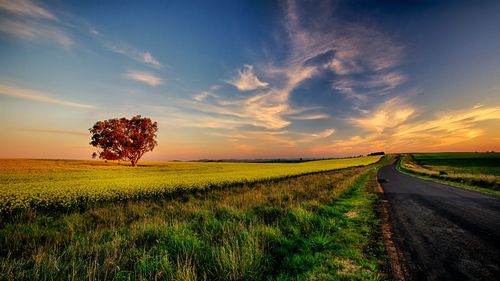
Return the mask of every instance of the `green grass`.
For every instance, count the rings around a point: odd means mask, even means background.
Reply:
[[[371,164],[379,160],[379,156],[370,157],[314,161],[299,163],[214,163],[186,162],[144,162],[135,168],[117,163],[105,163],[101,161],[36,160],[0,160],[0,212],[9,212],[21,209],[33,208],[53,210],[116,200],[132,200],[151,197],[155,198],[178,192],[183,192],[193,190],[202,190],[218,187],[274,179],[343,168]]]
[[[408,174],[415,175],[425,179],[447,184],[494,195],[500,196],[500,153],[423,153],[419,154],[407,154],[402,156],[398,166],[399,170]]]
[[[248,183],[235,186],[201,191],[197,190],[168,198],[120,202],[116,201],[78,211],[65,210],[50,213],[29,209],[1,217],[0,228],[0,280],[244,280],[379,280],[387,278],[387,260],[374,207],[377,196],[370,191],[375,181],[376,165],[306,175],[279,180]]]
[[[480,153],[462,152],[460,153],[426,153],[412,154],[413,159],[420,165],[433,170],[439,170],[444,171],[450,174],[456,173],[465,174],[479,174],[500,176],[500,153]]]

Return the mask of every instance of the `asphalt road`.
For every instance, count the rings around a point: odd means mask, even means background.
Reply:
[[[479,193],[424,180],[409,176],[398,172],[392,164],[381,169],[379,173],[379,180],[384,190],[384,195],[388,201],[390,220],[392,227],[394,243],[403,260],[403,265],[406,269],[409,280],[500,280],[500,199]]]

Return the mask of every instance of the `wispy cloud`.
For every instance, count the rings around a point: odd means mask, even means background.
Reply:
[[[347,138],[334,140],[328,146],[313,148],[318,151],[330,150],[347,153],[352,152],[358,153],[379,150],[400,151],[445,149],[453,145],[472,140],[483,135],[489,129],[481,124],[486,121],[495,120],[500,120],[500,107],[484,107],[449,111],[435,116],[429,116],[422,121],[409,117],[417,115],[418,111],[410,105],[400,101],[389,101],[369,114],[365,119],[360,118],[353,120],[358,127],[365,129],[366,135],[357,135]],[[383,125],[381,120],[386,120],[389,116],[389,124]]]
[[[405,122],[410,117],[414,114],[416,110],[411,106],[407,104],[400,98],[393,98],[386,101],[371,112],[365,116],[361,117],[350,118],[349,121],[355,125],[366,130],[371,131],[381,132],[388,128],[392,128]]]
[[[253,65],[244,65],[238,72],[238,76],[234,79],[227,81],[228,83],[234,85],[238,90],[243,91],[249,91],[259,89],[267,88],[269,84],[260,80],[255,74],[253,70]]]
[[[327,114],[320,113],[316,114],[308,114],[294,115],[288,116],[289,119],[298,120],[317,120],[328,119],[331,117]]]
[[[335,133],[335,129],[331,128],[329,129],[325,129],[325,130],[318,133],[317,133],[310,135],[316,138],[326,138],[334,134]]]
[[[335,13],[323,5],[317,5],[316,16],[317,20],[309,22],[301,15],[305,12],[311,13],[311,11],[304,10],[297,1],[288,1],[286,12],[286,26],[292,43],[291,50],[291,62],[302,64],[306,62],[324,70],[333,71],[332,82],[333,89],[359,102],[368,102],[367,96],[376,93],[385,93],[401,85],[407,80],[405,75],[394,70],[402,63],[404,47],[395,43],[385,34],[374,28],[355,23],[339,22],[331,14]]]
[[[239,118],[252,126],[272,130],[285,128],[295,120],[317,120],[330,118],[319,110],[314,114],[295,114],[296,108],[290,101],[290,95],[305,81],[321,74],[332,75],[333,92],[343,93],[357,101],[366,102],[371,94],[386,95],[409,79],[395,68],[401,64],[403,48],[394,43],[384,34],[374,29],[359,25],[335,22],[327,9],[318,8],[316,20],[312,23],[308,22],[311,11],[305,11],[301,4],[294,1],[288,1],[285,6],[285,19],[283,23],[287,38],[279,43],[286,43],[289,51],[284,58],[257,63],[253,65],[245,65],[239,71],[237,77],[227,82],[241,91],[250,91],[246,96],[229,97],[221,95],[209,98],[208,92],[196,96],[194,107],[223,118],[227,116]]]
[[[193,96],[193,100],[198,101],[196,102],[201,102],[210,97],[217,98],[219,98],[219,96],[215,94],[210,91],[202,91],[197,94]]]
[[[138,81],[147,84],[151,86],[158,86],[164,83],[163,79],[156,75],[152,73],[143,71],[128,71],[125,75],[126,78],[132,80]]]
[[[428,134],[434,132],[438,132],[452,134],[457,132],[478,132],[476,125],[480,122],[490,120],[496,120],[500,119],[500,107],[481,107],[477,108],[451,111],[440,114],[435,118],[427,121],[410,123],[411,124],[404,124],[398,127],[398,129],[394,134],[394,136],[398,136],[415,137]],[[461,136],[467,138],[468,133],[466,133]]]
[[[379,72],[393,68],[401,64],[403,53],[403,47],[396,44],[386,35],[375,29],[357,24],[344,24],[344,26],[339,28],[339,32],[333,32],[330,38],[316,39],[323,43],[326,41],[330,48],[325,47],[328,51],[332,51],[333,57],[325,66],[333,70],[336,74],[343,75],[353,74],[367,72]]]
[[[474,105],[473,108],[473,109],[477,109],[485,106],[483,105],[485,104],[480,103],[478,103]]]
[[[295,147],[298,143],[298,141],[285,136],[290,133],[286,131],[251,131],[237,132],[232,132],[224,133],[212,132],[211,135],[221,137],[225,139],[230,142],[236,142],[242,145],[273,146],[279,145],[277,146]]]
[[[40,24],[34,21],[25,21],[13,20],[5,18],[0,20],[0,31],[13,36],[26,40],[34,42],[38,42],[42,41],[49,42],[55,42],[67,48],[72,46],[74,43],[67,33],[56,27],[48,25]]]
[[[142,61],[146,64],[150,65],[157,68],[161,68],[162,66],[160,62],[154,57],[152,56],[150,52],[139,52],[139,54],[142,58]]]
[[[159,69],[163,67],[163,66],[150,52],[146,51],[142,51],[130,46],[126,45],[121,45],[109,43],[103,43],[106,48],[115,53],[123,55],[129,58],[155,68]]]
[[[333,135],[335,134],[336,130],[332,128],[329,128],[322,131],[315,133],[297,133],[292,135],[293,137],[298,143],[303,144],[313,144],[318,142],[319,141],[323,141],[323,142]]]
[[[5,85],[0,84],[0,95],[8,96],[17,98],[42,102],[77,108],[95,108],[95,106],[93,105],[86,104],[74,102],[58,98],[52,96],[39,91],[11,86]]]
[[[122,55],[128,58],[136,61],[156,69],[162,69],[163,65],[151,52],[146,50],[142,50],[130,44],[115,40],[106,35],[105,32],[102,32],[92,25],[88,25],[88,34],[93,38],[104,48],[114,53]]]
[[[8,0],[0,0],[0,9],[2,9],[18,15],[33,17],[51,20],[57,20],[57,17],[51,12],[45,8],[28,0],[18,0],[14,1]]]
[[[75,43],[64,29],[66,28],[61,24],[59,19],[52,12],[36,3],[26,0],[14,1],[0,0],[0,9],[7,13],[0,18],[0,32],[13,36],[17,38],[34,42],[55,42],[66,48],[70,47]]]

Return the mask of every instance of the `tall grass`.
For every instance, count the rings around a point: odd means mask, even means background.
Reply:
[[[372,209],[376,196],[368,191],[367,184],[375,181],[373,167],[358,167],[335,171],[308,175],[276,181],[261,182],[228,188],[193,192],[168,199],[155,199],[111,203],[79,211],[62,211],[49,214],[31,209],[2,218],[0,225],[0,280],[6,280],[330,280],[335,279],[376,280],[384,278],[384,248],[377,233],[378,225]]]

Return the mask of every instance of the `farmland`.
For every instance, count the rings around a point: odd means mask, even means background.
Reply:
[[[0,212],[10,212],[14,210],[33,208],[40,209],[62,209],[107,201],[136,199],[163,196],[177,192],[182,192],[192,190],[201,190],[232,185],[280,178],[310,173],[370,164],[380,160],[379,155],[369,157],[315,161],[300,163],[209,163],[189,162],[143,163],[139,166],[134,168],[118,163],[106,163],[99,161],[41,160],[1,160],[0,165]]]
[[[405,171],[436,179],[443,180],[457,184],[464,187],[478,188],[489,193],[499,194],[500,184],[500,153],[419,153],[408,155],[403,155],[400,167]]]
[[[255,180],[370,163],[380,158],[355,159],[323,161],[298,164],[252,164],[188,163],[148,164],[137,169],[112,165],[85,168],[85,165],[97,165],[97,162],[41,162],[23,167],[10,166],[11,172],[31,170],[23,176],[33,179],[56,175],[64,168],[66,177],[54,182],[63,188],[65,182],[77,187],[83,175],[86,180],[115,175],[117,183],[127,174],[129,178],[120,181],[128,184],[133,174],[149,182],[167,179],[160,174],[175,168],[178,178],[208,173],[215,178],[230,175],[238,175],[244,181],[234,186],[224,185],[217,188],[193,188],[188,192],[167,197],[143,198],[139,200],[113,200],[108,203],[77,210],[59,210],[48,213],[30,209],[3,217],[0,230],[0,279],[33,280],[298,280],[381,280],[387,276],[387,261],[374,206],[377,196],[370,191],[375,183],[375,173],[379,164],[304,175],[273,180]],[[248,167],[254,167],[266,177],[249,177],[257,173]],[[286,171],[271,169],[275,165]],[[20,178],[24,172],[17,172]]]

